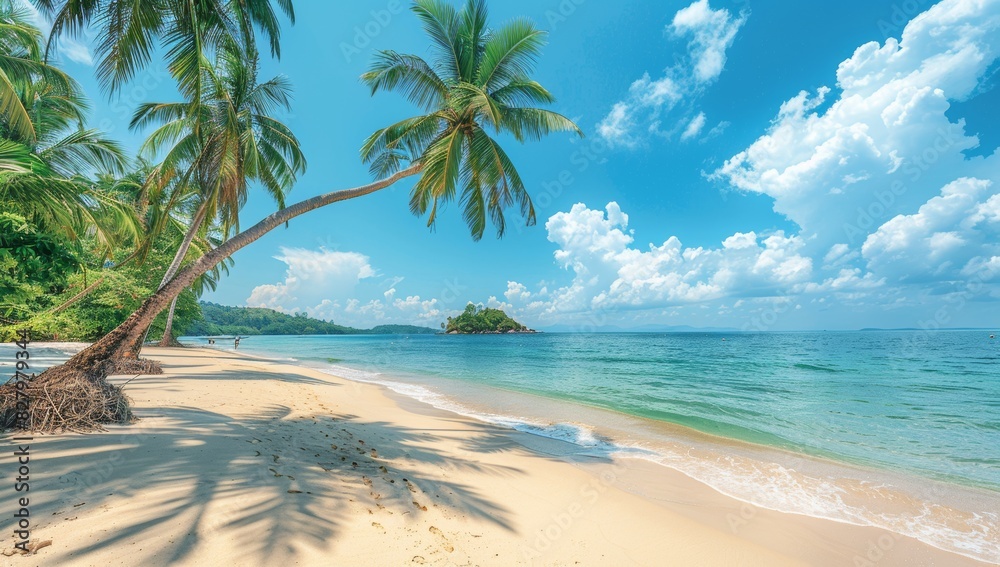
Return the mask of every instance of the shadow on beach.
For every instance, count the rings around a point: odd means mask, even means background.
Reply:
[[[84,562],[96,551],[119,547],[124,554],[136,545],[155,550],[157,563],[169,564],[191,560],[194,549],[223,540],[239,556],[226,558],[235,564],[273,564],[297,559],[304,545],[325,552],[336,548],[349,519],[358,515],[420,515],[430,510],[484,520],[514,534],[512,514],[499,497],[457,480],[462,470],[500,478],[525,474],[517,468],[481,462],[476,456],[525,449],[513,440],[506,429],[461,419],[439,418],[435,423],[454,424],[455,428],[415,429],[332,411],[307,389],[289,389],[288,396],[308,393],[309,399],[290,407],[280,404],[236,408],[232,381],[248,381],[251,389],[258,380],[303,385],[340,386],[321,380],[242,365],[237,369],[198,373],[198,365],[178,365],[172,356],[158,356],[169,374],[137,377],[128,387],[135,398],[138,423],[95,433],[36,437],[38,504],[32,511],[38,535],[56,540],[46,554],[51,563]],[[57,540],[67,530],[93,536],[86,544],[67,549]],[[146,399],[153,394],[182,400],[190,393],[187,405],[155,404]],[[217,389],[188,388],[192,381],[220,381]],[[449,442],[451,451],[436,451],[439,442]],[[4,487],[3,501],[14,499],[13,492]],[[545,458],[568,460],[565,455],[539,454]],[[119,384],[133,377],[115,377]]]

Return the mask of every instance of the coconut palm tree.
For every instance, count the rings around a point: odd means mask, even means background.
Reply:
[[[192,242],[204,225],[218,218],[223,238],[239,228],[239,211],[246,201],[251,183],[260,186],[275,200],[279,208],[284,207],[286,194],[307,165],[297,139],[288,127],[274,117],[277,111],[290,110],[290,86],[286,78],[280,75],[260,84],[257,80],[259,65],[255,51],[247,52],[235,43],[227,42],[217,53],[215,66],[204,65],[203,72],[206,78],[201,98],[188,102],[142,104],[135,113],[130,127],[137,129],[156,122],[163,123],[150,134],[140,152],[151,158],[163,154],[163,161],[152,170],[147,184],[155,191],[163,191],[165,185],[171,185],[173,194],[196,193],[199,204],[190,221],[188,231],[161,283],[161,287],[173,277],[187,255]],[[171,341],[167,332],[163,340],[164,346]],[[167,321],[172,320],[173,302]]]
[[[169,282],[147,300],[117,328],[58,368],[51,369],[36,380],[39,385],[83,378],[107,391],[105,377],[163,307],[204,273],[271,230],[307,212],[335,203],[380,191],[404,179],[420,175],[411,193],[411,209],[418,215],[430,210],[430,224],[434,221],[437,205],[459,197],[472,238],[480,238],[489,219],[503,236],[505,208],[516,203],[529,223],[534,220],[531,202],[511,161],[491,134],[508,133],[519,141],[538,138],[556,131],[580,132],[573,122],[557,114],[526,105],[553,101],[552,95],[529,76],[543,43],[543,33],[527,20],[517,20],[495,29],[488,28],[485,2],[470,0],[460,12],[437,0],[417,0],[413,9],[436,47],[438,58],[435,67],[417,57],[382,51],[363,80],[373,91],[400,90],[427,113],[377,131],[362,145],[362,156],[382,178],[364,186],[325,193],[281,209],[231,238],[178,272]]]
[[[488,28],[486,0],[469,0],[461,12],[439,0],[418,0],[414,8],[438,55],[432,64],[418,56],[388,51],[379,52],[374,63],[361,79],[375,93],[384,90],[400,92],[426,113],[395,123],[372,134],[361,148],[362,157],[378,177],[399,171],[405,164],[421,162],[423,173],[411,192],[410,210],[419,216],[428,212],[428,226],[435,224],[438,205],[459,198],[465,220],[475,241],[482,237],[489,217],[501,237],[505,229],[504,211],[515,203],[530,226],[536,220],[532,203],[519,174],[493,134],[511,134],[517,141],[536,140],[556,131],[580,132],[576,125],[562,115],[529,105],[553,103],[555,98],[529,75],[544,43],[544,34],[528,19],[516,19],[496,29]]]

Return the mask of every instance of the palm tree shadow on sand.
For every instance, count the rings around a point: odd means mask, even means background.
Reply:
[[[94,542],[79,549],[59,551],[58,541],[52,548],[52,561],[85,560],[90,553],[112,546],[128,552],[136,541],[145,547],[157,546],[156,555],[168,564],[191,558],[191,551],[220,537],[240,556],[227,559],[263,565],[296,559],[303,545],[322,550],[334,550],[349,518],[362,514],[421,514],[432,508],[486,521],[514,533],[510,509],[473,486],[449,479],[449,471],[471,471],[500,478],[523,474],[518,468],[480,463],[476,454],[504,452],[519,446],[500,428],[444,419],[456,427],[433,430],[403,428],[384,422],[364,421],[353,415],[320,415],[291,417],[290,408],[274,404],[236,422],[228,415],[190,407],[145,407],[141,413],[149,417],[135,424],[93,434],[43,438],[44,465],[38,466],[49,502],[38,506],[38,518],[52,518],[38,527],[71,521],[70,530],[90,532],[86,519],[100,519],[94,507],[116,516],[115,529],[94,534]],[[462,438],[457,454],[433,451],[434,441]],[[162,534],[185,534],[169,541]]]

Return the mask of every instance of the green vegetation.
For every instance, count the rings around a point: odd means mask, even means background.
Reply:
[[[78,251],[70,241],[58,240],[58,236],[38,232],[27,222],[9,213],[0,213],[0,313],[0,341],[11,341],[17,328],[30,328],[34,340],[58,340],[91,341],[99,339],[125,319],[155,290],[173,255],[174,243],[168,239],[159,239],[151,245],[143,262],[123,261],[129,251],[119,252],[106,261],[103,255],[96,253],[90,240],[80,241]],[[182,328],[201,316],[194,289],[187,289],[178,297],[174,324]],[[163,333],[165,314],[155,319],[151,332],[154,337]]]
[[[504,311],[497,309],[479,307],[469,302],[462,314],[456,317],[449,317],[444,327],[446,332],[450,334],[488,334],[511,333],[531,333],[535,332],[506,315]]]
[[[342,326],[329,322],[310,318],[303,314],[289,315],[265,308],[231,307],[202,301],[201,306],[202,319],[194,321],[186,327],[185,333],[190,336],[246,335],[316,335],[365,334],[430,334],[438,332],[430,328],[406,325],[385,325],[366,330]]]

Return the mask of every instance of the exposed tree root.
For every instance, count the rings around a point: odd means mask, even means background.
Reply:
[[[50,378],[47,372],[32,380],[26,381],[26,387],[19,392],[12,383],[0,386],[0,430],[15,429],[40,432],[82,431],[102,430],[102,424],[124,424],[133,421],[129,399],[120,387],[113,385],[102,379],[95,381],[85,372],[60,368],[61,372],[54,378]],[[17,403],[27,401],[27,409],[19,415]]]
[[[121,388],[107,381],[107,375],[118,374],[134,375],[143,374],[163,374],[158,362],[147,359],[118,357],[84,364],[72,360],[63,365],[49,369],[33,379],[25,380],[23,389],[18,391],[13,381],[0,387],[0,431],[11,429],[53,433],[65,431],[88,431],[103,430],[103,425],[131,423],[134,419],[130,407],[130,401]]]

